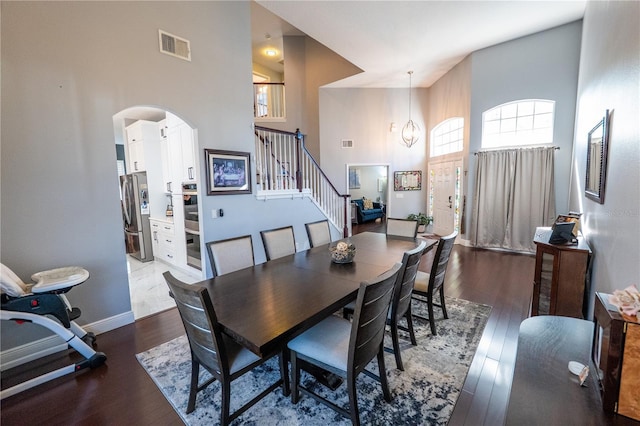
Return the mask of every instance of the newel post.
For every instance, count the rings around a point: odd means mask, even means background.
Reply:
[[[350,211],[348,210],[350,206],[350,194],[342,195],[344,207],[344,214],[343,237],[345,238],[349,237],[348,220],[347,218],[350,216]]]
[[[297,153],[296,158],[296,182],[297,188],[301,193],[303,188],[302,177],[302,173],[301,169],[300,160],[303,154],[303,136],[298,127],[295,134],[296,140],[296,149]]]

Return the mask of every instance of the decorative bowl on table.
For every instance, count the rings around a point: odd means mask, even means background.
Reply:
[[[331,254],[332,262],[337,263],[349,263],[353,261],[356,251],[356,247],[352,243],[348,242],[341,241],[329,247]]]

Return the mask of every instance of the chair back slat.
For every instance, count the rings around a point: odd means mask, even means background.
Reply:
[[[296,252],[294,233],[292,226],[288,226],[280,228],[265,231],[261,231],[261,235],[263,242],[267,259],[268,260],[273,260],[285,256],[293,254]]]
[[[435,255],[430,275],[429,290],[432,293],[440,288],[444,283],[449,258],[453,248],[456,237],[458,233],[455,230],[453,233],[440,239]]]
[[[412,250],[405,252],[403,256],[402,266],[400,270],[394,292],[393,300],[391,306],[391,315],[398,320],[406,313],[411,302],[411,297],[413,290],[416,276],[422,255],[427,245],[427,241],[423,240],[418,246]]]
[[[310,247],[314,247],[330,243],[331,239],[330,229],[328,220],[322,220],[317,222],[309,223],[305,224],[306,229],[309,239]]]
[[[214,241],[206,243],[207,248],[212,269],[214,276],[222,275],[253,266],[255,264],[253,247],[251,234],[243,236],[222,240]]]
[[[223,367],[228,371],[225,361],[219,355],[224,349],[220,331],[217,323],[217,319],[207,289],[196,285],[188,285],[178,280],[169,272],[165,272],[163,275],[176,302],[189,342],[192,353],[200,364],[205,365],[210,371],[221,372]]]
[[[391,236],[407,237],[411,238],[415,238],[417,234],[418,223],[417,220],[402,219],[394,218],[387,218],[386,235]]]
[[[349,346],[348,365],[354,366],[355,374],[359,373],[378,353],[384,337],[384,332],[389,308],[397,276],[402,264],[398,262],[393,268],[374,279],[361,283],[356,301]]]

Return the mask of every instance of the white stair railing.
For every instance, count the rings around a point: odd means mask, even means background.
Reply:
[[[257,119],[284,119],[286,110],[285,105],[285,88],[284,83],[254,83],[254,117]]]
[[[349,195],[340,194],[333,185],[304,146],[303,136],[299,131],[295,133],[287,132],[255,126],[256,168],[257,196],[261,198],[271,198],[297,196],[308,196],[320,208],[335,227],[341,230],[344,236],[348,236],[348,218]]]

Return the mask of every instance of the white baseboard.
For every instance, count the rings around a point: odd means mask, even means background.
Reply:
[[[135,322],[135,318],[132,310],[101,320],[88,324],[82,327],[88,332],[92,332],[97,335],[104,333],[129,324]]]
[[[0,352],[0,371],[4,371],[34,360],[68,349],[68,345],[57,335],[53,335]],[[88,332],[92,332],[97,335],[133,323],[135,320],[132,310],[124,313],[88,324],[82,327]]]
[[[461,238],[457,240],[456,243],[465,247],[474,247],[470,240]]]

